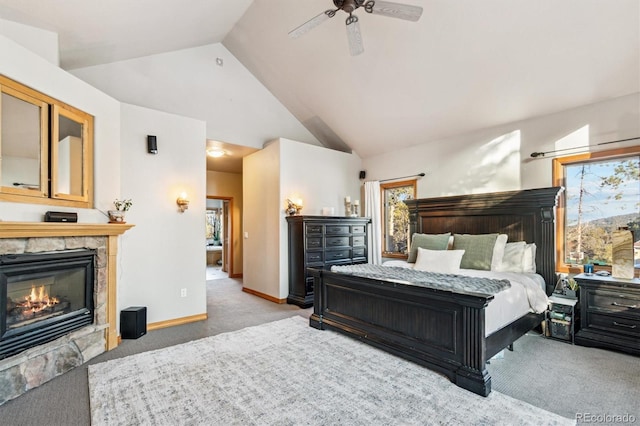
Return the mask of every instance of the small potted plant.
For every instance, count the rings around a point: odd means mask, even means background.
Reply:
[[[132,199],[127,199],[121,200],[116,198],[113,203],[115,207],[115,210],[109,210],[108,213],[110,223],[125,223],[125,213],[131,208],[132,204]]]

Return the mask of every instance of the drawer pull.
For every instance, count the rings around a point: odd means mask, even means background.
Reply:
[[[613,321],[613,324],[617,326],[625,327],[626,328],[634,329],[638,326],[634,325],[631,325],[619,323],[615,321]]]
[[[339,258],[343,257],[343,254],[339,253],[340,254],[335,254],[334,253],[333,258]]]
[[[613,302],[612,305],[615,306],[629,308],[636,309],[638,306],[634,304],[635,305],[629,305],[621,304],[617,302]]]

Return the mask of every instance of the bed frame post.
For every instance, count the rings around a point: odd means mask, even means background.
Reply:
[[[313,277],[314,285],[314,306],[313,304],[314,311],[310,317],[309,322],[310,326],[317,329],[322,330],[324,329],[323,323],[322,310],[323,303],[324,287],[321,282],[322,274],[322,270],[310,268],[308,270]]]
[[[484,332],[485,332],[485,314],[484,307],[480,308],[472,306],[463,306],[462,314],[463,330],[462,334],[465,340],[462,350],[462,365],[456,372],[455,383],[461,387],[482,396],[488,396],[491,391],[491,377],[486,368],[486,348]]]

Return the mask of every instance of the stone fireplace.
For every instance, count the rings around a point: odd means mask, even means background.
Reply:
[[[87,325],[93,324],[93,303],[95,267],[95,250],[80,249],[37,253],[11,254],[0,255],[0,359],[8,358],[32,347],[39,346]]]
[[[92,265],[92,294],[86,296],[87,306],[72,310],[78,315],[71,322],[84,322],[34,346],[19,350],[0,360],[0,404],[44,383],[78,366],[100,354],[117,346],[118,336],[116,325],[116,264],[118,236],[133,226],[126,224],[31,223],[0,222],[0,255],[5,258],[14,257],[2,255],[31,256],[39,257],[45,254],[65,256],[65,253],[90,252],[96,257]],[[34,293],[40,294],[40,288],[34,284]],[[72,293],[65,299],[74,299]],[[18,285],[14,292],[22,291]],[[29,325],[31,320],[22,318]],[[91,312],[87,322],[87,311]],[[79,306],[80,302],[76,299],[75,304]],[[47,325],[52,320],[46,318]],[[62,315],[74,315],[69,312]],[[60,288],[52,291],[61,292]]]

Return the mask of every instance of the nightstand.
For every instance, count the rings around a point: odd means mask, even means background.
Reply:
[[[640,355],[640,279],[636,278],[631,280],[593,275],[580,274],[574,277],[580,288],[581,327],[575,338],[576,344],[588,346],[612,349]]]
[[[575,326],[578,320],[577,315],[577,308],[578,298],[570,298],[553,295],[549,297],[549,305],[547,313],[548,327],[550,334],[550,338],[561,340],[574,343],[575,332],[576,328]]]

